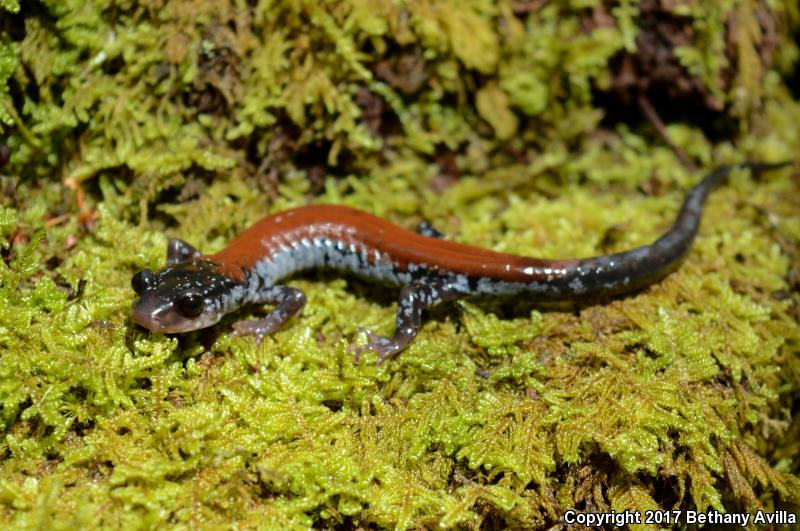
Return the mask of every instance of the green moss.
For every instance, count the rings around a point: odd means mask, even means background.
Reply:
[[[466,301],[431,311],[417,340],[396,359],[377,368],[372,352],[356,366],[349,345],[365,341],[362,326],[387,335],[394,328],[395,292],[322,272],[290,280],[308,294],[309,304],[287,327],[260,343],[229,335],[231,323],[263,312],[248,307],[210,330],[170,338],[135,327],[128,318],[135,270],[162,266],[167,237],[179,236],[211,253],[263,214],[310,202],[337,202],[366,209],[409,228],[425,218],[451,238],[506,252],[556,258],[613,252],[649,243],[670,225],[684,192],[696,180],[646,124],[607,122],[595,96],[618,83],[611,58],[635,50],[641,4],[486,2],[226,2],[199,0],[127,3],[74,1],[0,2],[11,22],[0,21],[0,123],[12,160],[2,168],[0,220],[0,525],[13,528],[160,527],[551,527],[568,510],[715,509],[733,511],[800,507],[798,395],[800,373],[797,277],[800,193],[794,169],[779,170],[756,180],[742,171],[711,198],[693,252],[675,273],[636,296],[579,307],[533,307],[526,302]],[[800,151],[800,108],[781,79],[796,63],[799,49],[788,37],[800,24],[797,7],[749,2],[677,4],[674,15],[691,26],[694,37],[676,56],[708,94],[729,106],[719,115],[736,135],[712,141],[698,123],[670,121],[667,130],[674,143],[704,167],[746,159],[784,160]],[[735,55],[728,54],[723,23],[734,19]],[[766,15],[776,23],[771,34],[755,22]],[[759,59],[772,42],[773,70]]]

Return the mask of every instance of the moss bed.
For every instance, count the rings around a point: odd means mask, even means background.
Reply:
[[[398,357],[378,368],[371,353],[357,366],[348,347],[366,340],[359,327],[392,332],[396,292],[323,271],[290,280],[309,295],[305,311],[262,343],[231,337],[231,323],[266,311],[248,307],[210,330],[168,338],[132,325],[130,277],[140,268],[163,266],[167,237],[180,237],[210,253],[264,214],[307,203],[343,203],[376,213],[408,228],[425,219],[454,239],[506,252],[551,258],[592,256],[650,243],[671,224],[684,192],[701,177],[687,163],[703,168],[746,160],[792,160],[800,153],[799,8],[791,2],[756,0],[668,1],[244,0],[0,0],[0,528],[33,528],[546,528],[563,523],[564,511],[599,512],[654,509],[737,512],[800,511],[800,181],[796,167],[755,178],[742,171],[710,199],[698,238],[684,266],[661,282],[632,296],[582,305],[543,307],[524,301],[464,301],[431,311],[417,340]]]

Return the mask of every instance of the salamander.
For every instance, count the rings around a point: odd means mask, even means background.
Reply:
[[[180,333],[208,327],[218,322],[223,316],[247,304],[268,304],[276,306],[263,320],[235,322],[234,335],[255,335],[258,341],[277,330],[304,306],[307,298],[302,291],[281,282],[299,272],[317,268],[336,269],[400,288],[395,331],[391,337],[382,337],[367,331],[368,343],[356,349],[357,355],[366,350],[376,351],[379,363],[406,349],[420,329],[423,310],[456,299],[485,296],[526,297],[535,301],[590,300],[629,293],[650,285],[675,270],[687,254],[696,235],[708,193],[724,183],[733,168],[745,168],[757,173],[787,165],[749,162],[713,170],[688,192],[672,227],[651,244],[616,253],[577,259],[543,259],[500,253],[446,239],[426,222],[413,232],[363,211],[340,205],[317,205],[303,206],[267,216],[236,237],[226,248],[214,254],[205,255],[183,240],[169,240],[167,251],[167,267],[157,272],[146,268],[136,273],[131,282],[138,297],[132,308],[132,320],[150,330],[162,333]]]

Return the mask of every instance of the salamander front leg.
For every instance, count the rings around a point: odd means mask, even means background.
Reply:
[[[273,304],[277,307],[263,319],[256,321],[245,320],[234,323],[235,330],[232,336],[255,335],[258,343],[267,336],[275,332],[306,304],[306,296],[301,290],[282,285],[269,288],[260,293],[258,299],[253,303],[260,304]]]
[[[419,331],[421,323],[422,311],[438,304],[458,299],[467,295],[464,286],[458,285],[447,279],[436,278],[432,279],[418,279],[403,287],[400,293],[396,317],[396,330],[391,338],[377,335],[367,330],[369,340],[365,345],[355,348],[355,362],[359,363],[361,353],[367,350],[373,350],[378,354],[377,365],[381,365],[383,361],[392,357],[408,347]]]

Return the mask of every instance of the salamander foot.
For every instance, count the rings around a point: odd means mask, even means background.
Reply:
[[[391,338],[374,334],[370,329],[358,329],[359,332],[366,332],[368,338],[368,342],[362,346],[352,345],[350,351],[354,352],[354,359],[357,366],[360,362],[361,354],[366,351],[371,350],[378,354],[376,365],[380,367],[384,361],[395,356],[407,346],[406,344],[401,344]]]
[[[275,332],[282,324],[268,318],[256,321],[248,320],[238,321],[232,325],[235,330],[230,334],[234,337],[247,336],[255,336],[256,340],[256,345],[260,345],[264,338]]]

